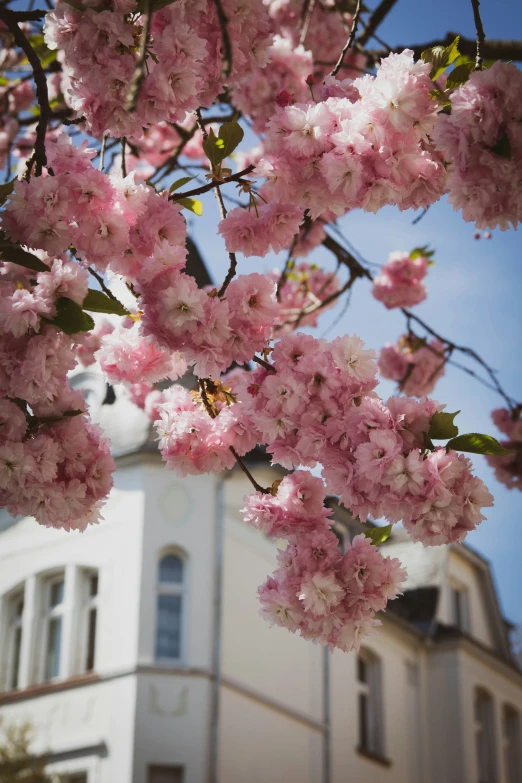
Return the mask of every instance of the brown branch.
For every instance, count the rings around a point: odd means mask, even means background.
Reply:
[[[268,362],[261,358],[254,355],[252,359],[252,361],[258,364],[268,371],[275,373],[277,372],[275,368]]]
[[[336,76],[343,64],[344,58],[354,41],[356,35],[358,23],[361,11],[361,0],[357,0],[357,4],[353,18],[352,25],[348,38],[336,64],[329,75],[332,76]]]
[[[34,164],[36,176],[40,176],[47,163],[45,144],[45,139],[49,121],[52,116],[52,112],[49,101],[46,77],[39,58],[25,34],[18,25],[19,14],[3,7],[0,11],[0,18],[9,30],[16,44],[24,53],[32,68],[40,114],[36,130],[36,136],[33,154],[28,161],[24,178],[29,179]]]
[[[213,0],[216,11],[218,17],[218,21],[220,26],[223,46],[223,58],[222,75],[225,80],[230,75],[232,68],[232,48],[228,28],[228,19],[223,8],[221,0]]]
[[[363,31],[359,37],[357,42],[361,47],[365,46],[388,14],[393,8],[397,1],[398,0],[381,0],[380,4],[375,8],[366,24]]]
[[[300,32],[299,43],[300,45],[304,45],[307,37],[311,21],[315,7],[315,0],[305,0],[302,9],[299,25]]]
[[[466,346],[462,346],[442,336],[418,316],[405,308],[400,309],[406,318],[408,330],[410,331],[410,322],[414,321],[433,337],[446,345],[450,352],[457,351],[477,362],[483,369],[491,381],[492,387],[505,401],[509,409],[513,410],[517,403],[506,393],[498,379],[495,372],[475,350]],[[329,235],[321,243],[336,256],[339,262],[346,266],[358,277],[365,277],[371,281],[373,280],[373,274],[364,266],[347,250]]]
[[[104,281],[102,276],[97,273],[92,267],[88,267],[88,272],[96,279],[102,290],[109,298],[116,302],[121,306],[123,306],[122,304],[106,285]]]
[[[142,85],[146,75],[146,65],[147,47],[149,39],[152,16],[152,0],[145,0],[145,8],[141,18],[144,20],[138,55],[128,94],[125,108],[127,112],[131,113],[135,112]]]
[[[487,39],[481,47],[481,55],[485,59],[522,62],[522,40]],[[454,32],[449,32],[444,39],[438,39],[420,44],[410,44],[393,47],[392,52],[401,52],[407,49],[412,49],[417,59],[427,49],[437,46],[449,46],[455,39],[458,34]],[[471,57],[476,57],[476,40],[460,37],[459,50],[461,54]],[[389,51],[385,49],[372,50],[368,53],[376,60],[388,55]]]
[[[482,48],[485,41],[485,35],[480,14],[480,0],[471,0],[476,30],[476,47],[475,70],[481,70],[483,65]]]
[[[10,13],[17,22],[23,22],[38,21],[45,17],[47,10],[39,9],[24,11],[12,11],[8,9]]]
[[[213,180],[206,184],[188,191],[174,193],[169,196],[169,200],[176,201],[185,198],[201,195],[213,189],[217,189],[222,185],[232,182],[240,183],[242,178],[254,170],[255,166],[252,164],[243,170],[231,176],[218,180]]]

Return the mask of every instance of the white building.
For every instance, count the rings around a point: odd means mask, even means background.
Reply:
[[[31,519],[0,518],[0,714],[8,724],[29,719],[35,728],[34,754],[49,754],[49,769],[61,783],[431,783],[521,783],[522,676],[510,656],[507,625],[501,615],[487,561],[465,546],[425,549],[396,532],[386,545],[388,553],[399,556],[410,572],[405,596],[390,604],[379,633],[369,638],[360,654],[327,653],[280,628],[271,629],[259,616],[255,589],[275,567],[275,544],[243,524],[238,510],[250,486],[241,472],[181,479],[166,470],[148,436],[148,425],[142,413],[117,393],[117,400],[94,370],[79,374],[75,382],[88,390],[92,407],[112,438],[118,460],[115,487],[106,509],[106,522],[79,535],[41,528]],[[341,538],[353,536],[357,526],[344,510],[336,509],[336,528]],[[261,483],[271,483],[274,474],[265,461],[251,466]]]

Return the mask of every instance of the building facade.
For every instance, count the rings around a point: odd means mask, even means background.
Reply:
[[[114,396],[95,372],[87,371],[76,378],[112,439],[119,465],[103,523],[79,534],[41,528],[31,519],[0,518],[0,713],[6,724],[29,720],[34,728],[34,754],[47,754],[49,771],[59,783],[354,783],[521,783],[522,676],[511,656],[506,622],[502,619],[488,563],[465,545],[427,549],[410,542],[399,529],[385,545],[388,554],[401,558],[409,573],[405,594],[390,604],[378,634],[369,637],[359,654],[329,653],[279,628],[270,628],[259,615],[256,590],[275,566],[276,546],[262,534],[244,525],[239,511],[250,486],[241,472],[181,479],[167,471],[150,441],[146,419],[117,388]],[[347,540],[359,531],[356,523],[332,501],[340,541]],[[260,483],[272,483],[273,471],[262,459],[251,466]]]

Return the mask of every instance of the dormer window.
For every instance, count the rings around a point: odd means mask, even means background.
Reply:
[[[450,587],[451,601],[451,621],[454,626],[463,632],[469,634],[471,631],[471,624],[469,600],[469,592],[466,587],[459,585],[454,585]]]

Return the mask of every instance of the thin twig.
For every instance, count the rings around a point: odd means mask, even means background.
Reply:
[[[223,297],[230,283],[234,278],[237,268],[237,259],[235,253],[231,252],[228,253],[230,262],[229,269],[221,287],[218,292],[219,299]],[[220,188],[216,186],[215,191],[214,190],[220,213],[221,219],[226,219],[227,213],[223,200]]]
[[[102,141],[100,154],[99,171],[103,171],[104,167],[105,157],[106,145],[107,137],[108,136],[104,135]]]
[[[258,364],[268,371],[275,373],[277,372],[275,368],[268,362],[261,358],[254,355],[252,359],[252,361]]]
[[[203,194],[213,189],[219,188],[222,185],[232,182],[241,183],[242,178],[254,171],[255,165],[252,164],[243,170],[237,173],[219,180],[213,180],[206,184],[193,190],[170,194],[169,199],[174,201]]]
[[[311,21],[315,7],[315,0],[305,0],[303,7],[303,12],[301,16],[300,23],[300,33],[299,44],[304,45],[307,37]]]
[[[213,0],[217,15],[220,27],[223,46],[223,56],[222,75],[225,80],[230,75],[232,68],[232,49],[228,27],[228,19],[224,11],[221,0]]]
[[[355,39],[359,19],[361,11],[361,0],[357,0],[357,6],[353,17],[351,29],[348,38],[335,66],[329,75],[332,76],[336,76],[342,66],[346,54],[352,45]]]
[[[484,59],[501,60],[518,62],[522,61],[522,40],[512,40],[492,39],[488,38],[481,47],[481,54]],[[393,46],[392,51],[398,53],[408,49],[413,50],[415,57],[420,57],[421,53],[436,46],[450,46],[459,33],[449,31],[445,37],[418,44],[412,43]],[[471,57],[476,57],[476,40],[460,36],[459,45],[459,50],[461,54]],[[391,52],[387,49],[371,50],[367,53],[375,60],[385,57]]]
[[[126,178],[127,174],[126,161],[126,152],[127,140],[124,135],[121,139],[121,164],[122,178]]]
[[[246,466],[244,462],[233,446],[229,446],[229,448],[240,467],[257,491],[267,495],[271,491],[263,487],[257,482]],[[208,414],[213,420],[217,415],[208,398],[206,384],[206,379],[199,378],[198,381],[202,401]]]
[[[3,8],[0,11],[0,18],[9,30],[16,44],[25,54],[31,66],[36,87],[36,95],[40,110],[40,114],[36,130],[36,136],[33,154],[28,161],[24,178],[29,179],[34,164],[36,176],[40,176],[47,163],[45,144],[45,140],[48,124],[52,116],[52,112],[49,101],[46,77],[39,58],[25,34],[18,25],[19,13]]]
[[[480,4],[480,0],[471,0],[476,30],[476,49],[475,70],[481,70],[483,65],[482,49],[485,39],[485,35],[483,27],[479,8]]]
[[[121,302],[117,298],[106,285],[104,281],[102,276],[97,273],[92,267],[88,267],[88,272],[96,279],[102,290],[109,298],[116,302],[120,305],[123,306]]]
[[[145,0],[145,8],[142,15],[143,25],[138,55],[128,94],[125,108],[127,112],[131,113],[135,112],[142,85],[146,75],[146,67],[147,47],[149,39],[152,15],[152,0]]]

